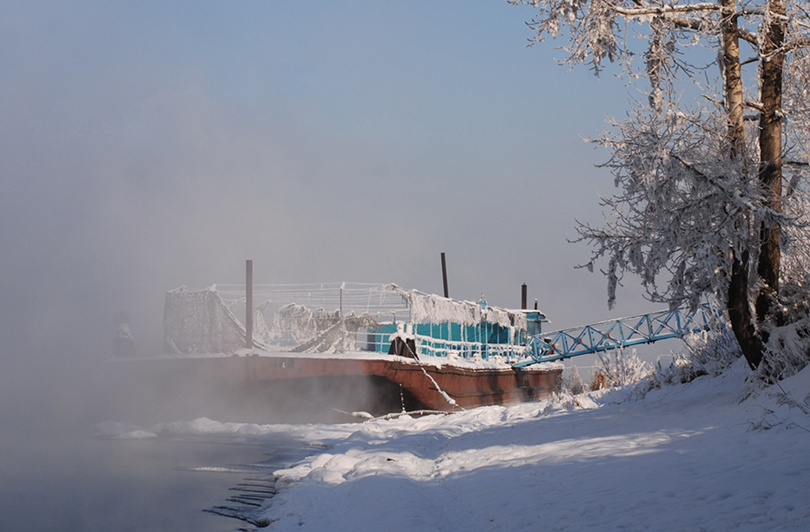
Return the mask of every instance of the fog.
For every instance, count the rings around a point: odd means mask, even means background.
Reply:
[[[164,292],[177,287],[243,282],[245,259],[254,260],[255,283],[335,282],[391,282],[428,292],[442,292],[440,252],[447,254],[450,296],[518,307],[522,282],[558,328],[654,309],[642,300],[636,279],[626,281],[616,311],[607,312],[604,277],[573,268],[589,258],[588,248],[573,244],[575,220],[599,222],[598,194],[612,191],[612,177],[593,166],[607,158],[580,139],[601,129],[606,113],[621,116],[629,98],[626,85],[609,74],[598,81],[586,68],[568,72],[554,61],[563,54],[550,46],[526,47],[531,11],[498,2],[290,2],[47,2],[10,0],[0,6],[0,232],[0,407],[5,433],[32,434],[57,423],[89,433],[107,401],[96,385],[111,348],[115,312],[127,312],[139,357],[160,352]]]

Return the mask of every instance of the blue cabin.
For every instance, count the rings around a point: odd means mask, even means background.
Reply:
[[[397,338],[411,342],[416,353],[421,356],[452,357],[486,360],[495,355],[513,359],[522,353],[529,338],[542,332],[542,323],[547,321],[545,315],[538,310],[510,310],[489,306],[483,300],[479,302],[459,301],[413,291],[400,290],[410,309],[409,321],[405,322],[380,324],[378,328],[369,331],[367,350],[388,353],[397,351],[396,347],[392,348],[392,344]]]

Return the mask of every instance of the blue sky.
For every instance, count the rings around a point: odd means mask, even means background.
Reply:
[[[475,300],[483,293],[493,305],[518,306],[522,282],[557,326],[569,326],[655,308],[642,300],[636,279],[626,279],[617,309],[608,313],[604,277],[573,268],[588,259],[588,247],[569,244],[576,220],[600,221],[598,194],[612,192],[612,177],[593,166],[608,157],[580,139],[602,129],[606,115],[622,116],[634,91],[609,68],[600,81],[585,67],[570,72],[554,60],[564,55],[550,44],[526,48],[531,8],[508,6],[505,1],[309,2],[195,0],[186,2],[69,2],[8,1],[0,5],[0,168],[0,244],[4,252],[0,261],[6,350],[35,341],[52,346],[55,337],[70,338],[74,345],[108,346],[111,316],[120,309],[130,312],[135,336],[148,350],[159,341],[164,291],[183,285],[195,287],[242,281],[245,258],[253,259],[257,283],[331,282],[336,281],[391,282],[428,292],[441,292],[440,252],[447,252],[451,296]]]

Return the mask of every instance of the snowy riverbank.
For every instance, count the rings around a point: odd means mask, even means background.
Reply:
[[[359,531],[372,530],[731,530],[809,530],[810,521],[810,416],[782,401],[773,386],[739,402],[752,388],[744,383],[746,371],[741,360],[720,377],[703,376],[690,383],[667,386],[637,398],[630,391],[596,392],[553,403],[546,401],[503,407],[485,407],[458,414],[338,425],[253,425],[199,421],[157,425],[154,434],[229,434],[271,439],[280,434],[300,438],[316,449],[311,456],[294,467],[276,472],[279,493],[255,517],[269,523],[267,530]],[[793,399],[804,402],[810,392],[810,368],[781,383]]]

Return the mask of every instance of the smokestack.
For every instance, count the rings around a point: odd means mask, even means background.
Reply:
[[[441,257],[442,271],[443,281],[444,297],[449,298],[447,274],[446,262],[445,253],[441,251]]]
[[[527,307],[527,287],[526,283],[522,283],[521,298],[521,309],[526,311]]]

